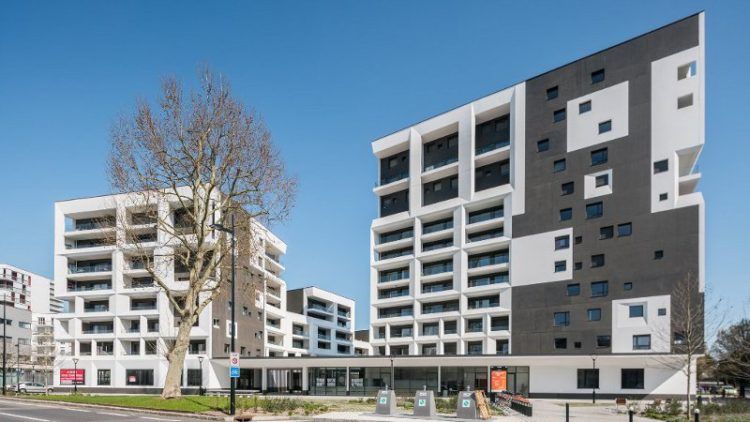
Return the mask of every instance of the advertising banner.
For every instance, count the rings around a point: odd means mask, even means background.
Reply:
[[[72,385],[74,384],[81,385],[85,384],[85,369],[60,369],[60,385]]]
[[[499,392],[507,390],[507,370],[503,369],[491,369],[490,392]]]

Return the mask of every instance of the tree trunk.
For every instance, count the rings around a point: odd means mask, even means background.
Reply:
[[[690,389],[691,383],[691,366],[692,360],[688,354],[687,365],[688,363],[687,372],[687,377],[686,398],[686,402],[687,406],[686,413],[686,418],[688,422],[690,421],[691,415],[690,411],[691,411]]]
[[[166,399],[180,397],[181,395],[181,387],[180,383],[182,378],[182,373],[185,357],[189,343],[190,333],[193,323],[192,318],[182,318],[179,326],[177,335],[173,349],[168,354],[169,365],[161,397]]]

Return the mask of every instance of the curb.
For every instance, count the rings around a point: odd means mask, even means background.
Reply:
[[[42,400],[3,396],[0,396],[0,399],[23,402],[43,403],[57,405],[67,405],[73,407],[93,408],[126,411],[136,411],[150,414],[166,416],[187,417],[204,420],[225,421],[226,416],[214,415],[210,415],[195,413],[181,412],[160,410],[139,408],[92,404],[50,400]]]

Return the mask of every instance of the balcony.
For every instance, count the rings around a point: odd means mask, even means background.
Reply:
[[[378,260],[383,261],[391,259],[413,255],[413,247],[408,247],[380,253],[378,255]]]
[[[100,238],[95,239],[87,239],[73,240],[65,243],[66,249],[84,249],[98,247],[111,246],[115,245],[114,239]]]
[[[424,284],[423,283],[421,293],[426,294],[441,292],[451,290],[453,289],[453,282],[451,281],[449,282],[444,282],[436,283]]]
[[[116,221],[114,216],[104,216],[102,217],[92,218],[76,219],[72,225],[72,227],[66,227],[66,231],[83,231],[103,229],[107,229],[115,227]]]
[[[104,301],[102,302],[89,302],[84,304],[84,313],[95,312],[109,312],[109,301]]]
[[[113,334],[113,324],[93,325],[95,324],[88,325],[84,324],[82,327],[82,334]]]
[[[423,276],[428,276],[452,272],[453,270],[452,264],[452,260],[448,260],[435,263],[423,264],[422,273]]]
[[[104,272],[108,272],[112,270],[111,260],[98,260],[96,261],[80,261],[68,264],[68,272],[73,275],[78,274],[93,273]]]
[[[403,288],[388,289],[384,290],[380,290],[378,293],[378,299],[390,299],[409,296],[409,287],[401,287]]]
[[[487,153],[491,151],[500,149],[506,147],[510,145],[510,139],[507,140],[494,142],[486,145],[481,146],[477,146],[475,150],[475,155],[478,156]]]
[[[508,263],[508,251],[500,251],[486,254],[469,256],[469,260],[468,265],[469,269],[479,268],[483,267]]]
[[[139,311],[156,310],[157,306],[156,299],[131,299],[130,310],[133,311]]]
[[[99,281],[69,281],[67,284],[67,292],[88,292],[106,290],[111,290],[112,288],[111,280],[103,280]]]
[[[504,206],[498,206],[490,208],[473,212],[470,212],[467,221],[467,226],[487,221],[496,219],[500,219],[504,217]]]
[[[431,303],[422,303],[422,313],[425,314],[439,313],[448,312],[459,311],[459,303],[456,299],[456,301],[452,301]]]
[[[404,268],[400,268],[392,270],[385,271],[381,271],[378,276],[378,283],[385,283],[401,281],[405,281],[409,280],[410,276],[408,267]]]

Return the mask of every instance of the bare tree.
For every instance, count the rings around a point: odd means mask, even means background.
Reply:
[[[718,359],[718,371],[720,375],[738,384],[740,388],[740,397],[745,397],[746,384],[750,383],[750,319],[745,318],[732,325],[720,331],[714,344],[714,351]]]
[[[200,89],[186,98],[179,82],[173,78],[164,79],[157,109],[145,101],[139,101],[133,115],[120,118],[113,128],[109,161],[109,175],[114,191],[129,192],[126,200],[118,205],[117,240],[126,255],[126,265],[147,271],[149,277],[129,281],[152,283],[165,293],[172,308],[178,329],[173,342],[169,341],[165,355],[170,363],[161,397],[170,398],[180,396],[180,381],[191,329],[201,312],[216,298],[229,281],[231,251],[227,235],[210,227],[215,224],[230,227],[230,216],[234,216],[240,257],[249,257],[254,246],[255,220],[265,222],[286,217],[292,205],[297,181],[288,175],[271,139],[270,133],[256,114],[248,110],[233,96],[226,81],[206,70],[201,73]],[[237,259],[242,271],[250,264]]]

